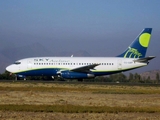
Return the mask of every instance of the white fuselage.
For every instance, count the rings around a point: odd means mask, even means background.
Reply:
[[[49,76],[59,76],[63,78],[70,79],[76,79],[93,78],[97,76],[106,75],[117,73],[134,69],[145,66],[149,63],[148,61],[156,57],[153,56],[145,57],[146,53],[150,40],[152,29],[153,28],[144,28],[142,31],[131,44],[126,50],[116,57],[38,57],[22,59],[17,61],[13,64],[7,67],[6,70],[12,73],[14,73],[18,76],[42,76],[40,75]]]
[[[33,58],[29,58],[23,59],[17,61],[13,64],[7,67],[6,70],[12,73],[18,74],[19,75],[30,76],[37,75],[35,76],[46,75],[57,76],[59,71],[68,71],[77,68],[94,64],[99,64],[99,65],[94,67],[94,69],[90,69],[90,73],[94,75],[94,76],[107,75],[120,72],[126,71],[144,66],[148,65],[146,64],[148,63],[135,62],[133,61],[137,59],[135,58],[130,58],[112,57],[37,57]]]

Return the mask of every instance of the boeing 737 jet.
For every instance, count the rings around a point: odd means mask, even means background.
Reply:
[[[81,80],[87,78],[95,78],[96,76],[100,76],[113,74],[122,72],[142,67],[148,65],[149,61],[150,60],[156,57],[152,56],[145,57],[148,46],[149,46],[152,29],[153,28],[146,28],[142,30],[142,31],[126,50],[121,54],[115,57],[35,57],[22,59],[17,61],[13,64],[9,65],[6,69],[8,71],[14,74],[18,77],[35,76],[51,76],[55,77],[57,76],[66,79],[76,79]]]

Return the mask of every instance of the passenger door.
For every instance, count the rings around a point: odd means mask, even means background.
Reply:
[[[32,69],[32,60],[30,59],[26,62],[29,62],[27,64],[27,68],[30,69]]]
[[[118,60],[118,67],[117,65],[119,71],[120,70],[122,69],[122,60]]]

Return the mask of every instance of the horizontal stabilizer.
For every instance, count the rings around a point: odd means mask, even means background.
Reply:
[[[154,56],[147,56],[149,57],[141,58],[134,60],[134,62],[147,62],[152,59],[156,57]]]

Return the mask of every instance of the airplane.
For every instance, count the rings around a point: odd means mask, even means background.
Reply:
[[[73,55],[70,57],[35,57],[22,59],[17,61],[10,65],[6,68],[7,71],[16,75],[16,79],[18,77],[26,78],[26,76],[45,76],[60,77],[64,79],[78,79],[78,81],[82,81],[84,79],[90,78],[94,78],[98,76],[110,75],[113,74],[127,71],[142,67],[148,65],[149,61],[150,60],[154,58],[155,58],[155,56],[151,56],[145,57],[147,49],[149,45],[151,36],[152,28],[144,28],[142,31],[125,51],[121,54],[115,57],[73,57]]]

